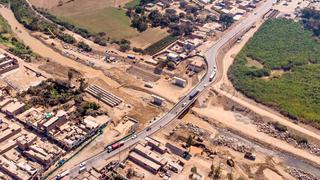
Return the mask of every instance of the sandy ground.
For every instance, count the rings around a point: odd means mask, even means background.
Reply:
[[[307,7],[310,2],[309,1],[299,0],[291,0],[291,2],[287,1],[283,1],[279,3],[279,4],[275,6],[275,10],[276,9],[280,11],[280,15],[282,15],[289,14],[291,18],[296,16],[294,13],[297,6],[298,7],[302,8]],[[285,5],[286,4],[288,5]]]
[[[262,179],[282,178],[287,179],[294,179],[285,172],[281,164],[280,160],[274,157],[271,157],[258,151],[257,154],[257,158],[254,162],[243,158],[243,153],[237,152],[225,147],[221,147],[212,145],[208,145],[206,142],[206,146],[211,149],[212,149],[218,153],[213,159],[206,157],[206,155],[202,154],[201,155],[202,149],[195,147],[191,147],[189,152],[192,154],[192,158],[188,161],[182,160],[186,163],[182,172],[178,174],[174,174],[172,178],[174,180],[186,179],[190,175],[190,171],[193,166],[197,167],[199,173],[205,176],[205,179],[208,179],[208,175],[210,170],[211,163],[216,167],[218,167],[220,163],[222,170],[222,179],[226,179],[227,173],[230,172],[230,168],[226,164],[226,159],[224,158],[231,157],[235,162],[236,166],[232,170],[234,180],[241,176],[248,180],[248,172],[255,174],[260,168],[267,167],[271,167],[272,169],[265,168],[266,170],[262,169],[264,173],[261,174]],[[197,126],[202,129],[212,132],[211,138],[213,138],[217,132],[215,128],[207,122],[189,113],[178,121],[171,122],[169,126],[154,135],[153,134],[153,138],[163,143],[169,142],[175,144],[181,144],[180,142],[176,142],[172,139],[168,140],[166,135],[174,129],[176,129],[176,126],[181,123],[191,123]],[[180,135],[187,137],[189,132],[185,132],[185,134]],[[276,174],[279,173],[280,175]]]
[[[19,38],[35,52],[44,57],[47,57],[53,59],[51,60],[57,62],[60,64],[69,67],[71,67],[82,72],[84,72],[84,75],[89,78],[93,78],[98,77],[102,79],[111,85],[117,87],[118,85],[117,83],[103,75],[103,73],[99,71],[93,69],[87,66],[65,57],[61,55],[45,45],[35,38],[29,35],[28,31],[16,20],[13,14],[9,9],[0,7],[0,11],[1,15],[7,20],[11,27],[17,27],[18,31],[19,32],[15,31],[15,32],[18,38]]]
[[[205,108],[193,108],[198,114],[212,118],[216,121],[234,130],[242,133],[257,140],[267,144],[271,147],[275,147],[283,151],[289,152],[296,155],[304,158],[308,160],[317,164],[320,162],[320,157],[313,155],[304,150],[296,148],[289,144],[285,142],[258,131],[256,126],[250,123],[250,119],[239,114],[234,112],[225,110],[222,106],[214,106],[210,105]]]

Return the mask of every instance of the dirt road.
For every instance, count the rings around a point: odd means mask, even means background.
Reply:
[[[56,62],[64,66],[71,67],[77,70],[83,74],[86,78],[99,78],[103,80],[110,85],[114,87],[118,87],[119,85],[118,83],[107,77],[100,71],[87,66],[64,56],[45,45],[40,41],[34,37],[29,34],[28,30],[23,27],[15,18],[14,15],[11,10],[3,7],[0,7],[0,12],[3,17],[7,20],[12,29],[16,29],[14,32],[17,36],[20,39],[35,52],[39,54],[41,56],[50,58],[51,60]]]

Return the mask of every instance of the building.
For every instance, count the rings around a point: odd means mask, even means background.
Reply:
[[[206,39],[207,35],[207,32],[201,31],[197,30],[199,31],[194,31],[191,36],[193,38],[202,39]]]
[[[67,117],[66,119],[67,112],[63,111],[64,110],[59,110],[53,118],[52,116],[49,120],[42,124],[41,128],[43,132],[47,132],[47,133],[51,130],[57,127],[59,127],[65,123],[67,122]]]
[[[150,146],[142,146],[141,144],[137,144],[133,150],[133,151],[142,156],[145,158],[146,158],[152,161],[153,162],[158,164],[162,166],[162,167],[167,164],[168,160],[164,158],[164,157],[159,154],[155,153],[157,152],[152,151]]]
[[[142,156],[135,152],[131,152],[129,155],[128,159],[140,166],[152,173],[155,174],[160,170],[161,166],[159,164],[155,163],[152,161]]]
[[[146,137],[145,140],[147,141],[147,145],[153,148],[151,149],[155,151],[156,151],[161,154],[163,154],[167,152],[167,148],[162,144],[158,141],[152,138],[148,137]]]
[[[59,159],[65,153],[62,149],[55,145],[48,142],[41,141],[37,141],[35,142],[26,149],[28,150],[23,151],[23,153],[26,157],[38,162],[43,165],[45,169],[49,167]]]
[[[183,166],[180,165],[180,164],[172,162],[171,160],[168,164],[169,169],[176,173],[179,173],[183,171]]]
[[[18,61],[15,59],[11,58],[6,55],[2,54],[0,54],[0,74],[2,74],[17,68],[19,67]]]
[[[0,159],[0,170],[11,177],[11,179],[22,180],[30,179],[33,176],[31,175],[30,175],[25,171],[20,170],[18,166],[17,166],[15,162],[9,160],[3,156],[1,154]]]
[[[10,102],[10,103],[6,105],[2,108],[1,107],[2,112],[4,112],[7,116],[11,117],[15,117],[18,114],[22,113],[24,111],[25,105],[24,103],[17,101],[19,100],[14,99],[14,100]]]
[[[189,159],[191,156],[186,150],[171,144],[172,143],[167,143],[166,142],[165,147],[167,147],[170,152],[179,156],[185,159]]]
[[[0,108],[2,108],[9,104],[10,103],[14,101],[13,98],[5,98],[1,100],[0,103]]]
[[[204,68],[204,62],[200,59],[194,59],[188,66],[188,70],[192,71],[196,73],[197,73],[201,72]]]
[[[185,41],[182,42],[183,46],[183,48],[187,51],[191,51],[195,49],[199,46],[200,46],[203,41],[201,39],[195,38],[193,39],[189,39]]]
[[[44,109],[42,108],[35,108],[33,107],[18,115],[16,118],[18,120],[25,125],[25,126],[30,127],[40,132],[40,128],[42,124],[49,120],[54,115],[51,113],[44,113]]]
[[[162,105],[165,100],[163,98],[156,95],[151,95],[153,99],[152,102],[154,104],[159,106],[163,106]]]
[[[173,79],[173,84],[174,84],[181,87],[185,87],[187,85],[187,81],[181,78],[174,76]]]
[[[17,146],[17,145],[16,141],[15,141],[11,139],[4,141],[0,144],[1,145],[0,148],[0,155],[4,154],[5,153],[13,148]]]
[[[20,150],[25,150],[29,148],[37,139],[37,136],[35,134],[29,133],[28,134],[24,134],[17,138],[16,141],[18,146]]]
[[[107,124],[110,120],[110,118],[106,119],[108,117],[103,117],[104,123],[99,123],[97,118],[95,118],[91,116],[87,116],[84,120],[79,123],[71,122],[66,123],[62,124],[59,128],[56,129],[52,129],[48,132],[48,136],[52,139],[62,147],[69,150],[78,146],[90,137],[97,133],[100,128],[101,127]]]
[[[13,123],[5,122],[4,120],[0,120],[0,143],[1,143],[7,140],[11,137],[16,135],[21,131],[21,127],[18,125]]]
[[[172,61],[179,61],[180,59],[179,55],[176,53],[171,52],[167,54],[167,60]]]

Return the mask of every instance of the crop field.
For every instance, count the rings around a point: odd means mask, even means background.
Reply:
[[[129,18],[125,15],[125,11],[126,10],[112,7],[115,1],[111,0],[76,0],[76,1],[65,4],[62,6],[58,6],[50,10],[51,13],[63,20],[71,23],[77,26],[82,27],[94,33],[105,32],[107,37],[118,40],[122,39],[126,39],[131,41],[134,47],[143,48],[158,41],[159,40],[168,35],[165,29],[155,28],[150,28],[146,31],[141,33],[136,30],[130,26],[131,22]],[[130,2],[128,1],[122,1],[125,2]]]
[[[236,88],[249,97],[257,101],[272,107],[280,111],[281,113],[294,119],[298,119],[308,123],[312,123],[320,128],[320,45],[320,41],[314,37],[310,31],[304,29],[300,23],[282,19],[267,21],[258,31],[237,56],[234,63],[231,67],[228,73],[229,77],[234,84]],[[248,60],[256,61],[264,66],[262,67],[248,65]],[[280,70],[284,72],[281,75],[276,77],[270,76],[273,71],[278,71]]]

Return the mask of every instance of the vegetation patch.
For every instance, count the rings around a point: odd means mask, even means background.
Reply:
[[[126,4],[125,5],[124,7],[128,9],[130,8],[134,8],[140,4],[141,0],[133,0],[131,1]]]
[[[35,55],[31,50],[30,48],[26,46],[21,42],[16,39],[11,29],[11,28],[5,19],[0,15],[0,44],[6,46],[11,53],[23,59],[25,59],[29,60],[31,56],[35,56]]]
[[[289,20],[281,19],[267,21],[258,31],[237,56],[235,62],[231,67],[228,73],[229,77],[237,89],[249,97],[257,101],[277,109],[283,114],[295,119],[301,120],[305,122],[312,123],[320,127],[320,72],[320,43],[318,39],[314,37],[311,31],[304,29],[300,23]],[[254,59],[263,65],[263,69],[247,65],[250,58]],[[279,76],[271,77],[267,80],[261,77],[268,77],[274,70],[280,70],[286,72]]]
[[[145,51],[148,54],[153,55],[162,50],[169,45],[178,39],[178,37],[176,36],[171,35],[167,36],[159,41],[146,48]]]

